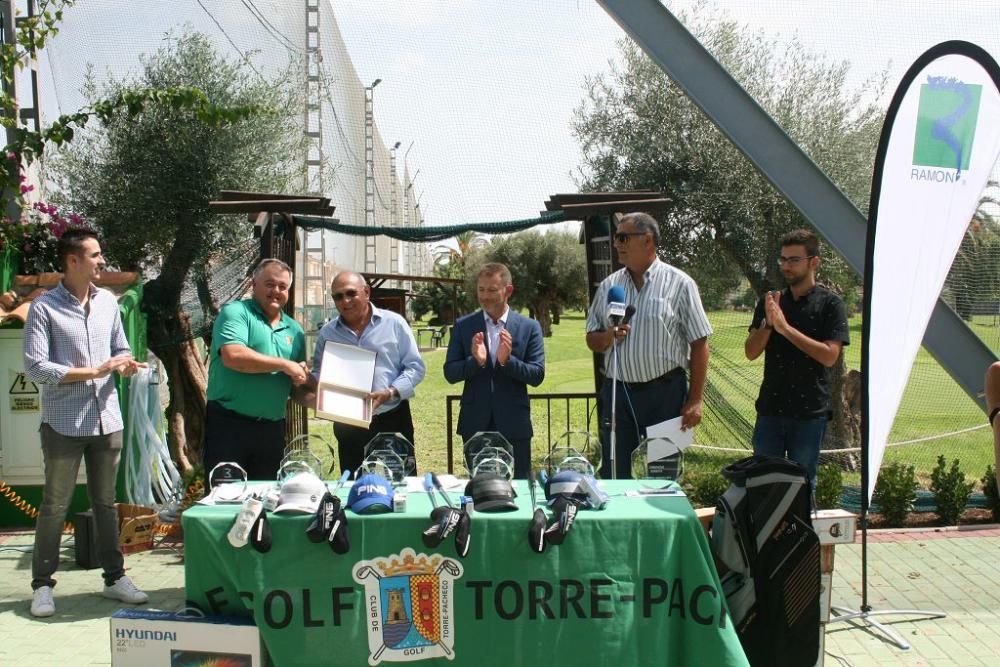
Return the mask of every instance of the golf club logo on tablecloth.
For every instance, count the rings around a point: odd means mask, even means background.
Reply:
[[[369,665],[376,665],[383,661],[393,662],[422,660],[439,657],[454,659],[454,640],[455,626],[454,607],[455,581],[463,575],[462,565],[455,560],[435,554],[419,554],[405,547],[400,554],[360,561],[353,568],[353,579],[364,586],[369,630]]]

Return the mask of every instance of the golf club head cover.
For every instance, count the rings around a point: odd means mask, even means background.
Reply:
[[[336,520],[341,511],[341,503],[340,498],[327,491],[324,495],[312,520],[305,531],[308,538],[311,542],[320,543],[327,539]]]
[[[267,511],[262,509],[260,515],[251,529],[250,538],[250,544],[257,552],[264,553],[270,551],[272,544],[271,532],[267,516]]]
[[[552,505],[553,513],[553,518],[546,530],[546,541],[555,545],[561,545],[566,537],[574,522],[579,506],[576,501],[565,497],[557,497]]]
[[[528,531],[528,540],[530,548],[537,553],[544,552],[546,544],[545,535],[547,519],[545,512],[540,508],[536,508],[534,511],[531,525]]]
[[[350,542],[347,515],[343,507],[339,507],[338,512],[334,521],[330,528],[327,540],[330,547],[334,552],[341,555],[349,552],[350,548]]]
[[[263,505],[262,501],[252,496],[248,496],[244,501],[240,511],[233,525],[227,535],[227,539],[234,548],[239,548],[243,547],[247,544],[251,530],[263,510]]]
[[[425,546],[429,548],[435,548],[439,545],[455,530],[461,518],[461,512],[453,508],[444,506],[434,508],[431,514],[432,525],[422,533],[422,539]]]
[[[468,555],[471,544],[471,517],[466,511],[462,510],[460,516],[455,532],[455,543],[456,551],[459,557],[464,558]]]

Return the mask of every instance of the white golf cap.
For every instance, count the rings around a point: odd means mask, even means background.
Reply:
[[[310,472],[300,472],[285,480],[281,486],[279,504],[274,511],[278,513],[285,512],[290,512],[312,514],[317,511],[320,502],[327,490],[327,486],[318,476]]]

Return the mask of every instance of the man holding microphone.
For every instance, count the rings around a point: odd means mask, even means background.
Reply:
[[[703,308],[697,286],[687,274],[657,258],[659,228],[655,218],[642,212],[623,215],[613,236],[619,262],[625,266],[604,279],[595,293],[586,324],[586,343],[592,351],[605,353],[605,381],[602,390],[602,477],[611,478],[610,426],[604,426],[610,420],[612,401],[612,341],[617,338],[617,373],[615,478],[631,478],[631,456],[647,427],[681,415],[684,430],[700,423],[709,354],[707,337],[713,332]],[[624,306],[634,306],[634,315],[630,322],[615,326],[610,317],[609,295],[619,299],[624,294]],[[690,370],[690,387],[685,375]],[[614,311],[625,310],[616,304]]]

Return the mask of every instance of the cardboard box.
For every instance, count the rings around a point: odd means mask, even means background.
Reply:
[[[151,549],[158,521],[156,511],[149,507],[119,503],[116,507],[119,519],[119,543],[123,554],[127,554]]]
[[[266,664],[257,627],[250,618],[188,617],[169,612],[129,608],[118,610],[110,619],[111,654],[113,667],[148,667],[162,665],[193,664],[223,664],[244,667],[261,667]]]
[[[844,510],[838,509],[818,510],[812,520],[814,529],[818,535],[821,545],[831,544],[854,543],[855,537],[857,516]]]
[[[317,417],[325,418],[338,422],[366,428],[370,425],[372,417],[372,401],[367,396],[373,386],[376,356],[374,352],[357,347],[328,341],[324,349],[318,384],[316,412]]]

